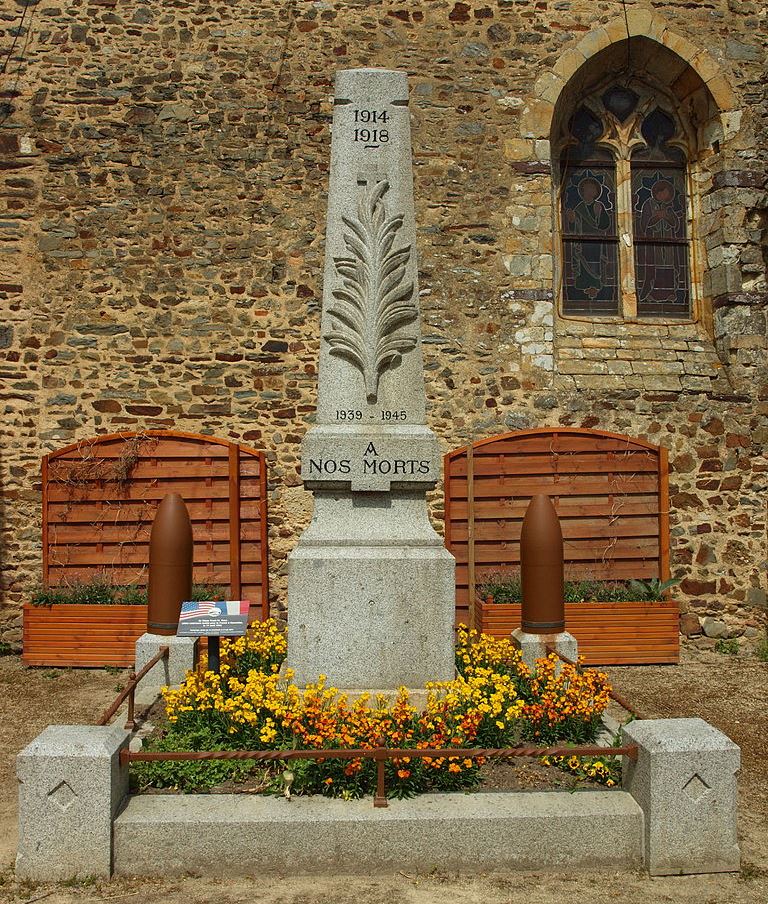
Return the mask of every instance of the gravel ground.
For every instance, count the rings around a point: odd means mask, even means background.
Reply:
[[[768,735],[768,665],[753,659],[685,649],[680,666],[609,668],[614,685],[647,717],[701,716],[721,729],[742,747],[739,822],[743,861],[741,874],[652,879],[640,873],[551,875],[543,873],[513,873],[466,877],[437,873],[421,876],[402,873],[392,877],[300,877],[236,879],[122,879],[105,882],[46,885],[16,881],[12,867],[16,843],[16,807],[15,754],[49,723],[92,723],[126,680],[126,672],[108,673],[104,670],[26,669],[17,657],[0,657],[0,902],[59,904],[138,900],[150,904],[197,904],[247,902],[258,904],[384,904],[546,904],[560,899],[593,904],[675,902],[679,904],[765,904],[768,900],[768,760],[763,749]]]

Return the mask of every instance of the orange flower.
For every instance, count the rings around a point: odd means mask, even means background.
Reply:
[[[398,769],[397,774],[398,778],[404,779],[409,778],[411,774],[410,770],[406,769]]]

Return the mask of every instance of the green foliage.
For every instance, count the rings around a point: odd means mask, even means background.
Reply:
[[[30,601],[33,606],[50,606],[55,604],[68,603],[72,602],[67,588],[38,588],[33,594]]]
[[[633,594],[628,582],[587,580],[565,582],[564,589],[564,602],[587,602],[591,601],[602,602],[633,601],[637,599]]]
[[[0,641],[0,656],[6,656],[12,654],[13,650],[10,644],[4,641]]]
[[[636,594],[633,598],[639,601],[660,601],[664,599],[667,590],[680,583],[680,579],[674,578],[664,581],[654,578],[647,581],[633,580],[629,582],[630,589]]]
[[[120,603],[130,605],[148,605],[148,595],[147,588],[135,585],[129,585],[118,590],[119,600]]]
[[[726,639],[722,638],[716,641],[714,651],[722,654],[734,656],[738,654],[739,650],[739,646],[737,640],[733,638]]]
[[[755,650],[755,654],[758,659],[763,662],[768,662],[768,634],[759,643]]]
[[[122,601],[118,598],[122,588],[100,581],[85,583],[77,583],[64,587],[42,588],[35,592],[31,600],[32,605],[39,606],[50,606],[56,604],[106,605]]]
[[[478,586],[478,595],[484,600],[490,595],[493,599],[493,603],[504,604],[520,603],[522,599],[521,576],[514,574],[499,574],[491,576],[483,583]]]
[[[658,578],[645,581],[636,580],[622,581],[606,581],[590,579],[564,582],[564,601],[568,603],[589,602],[659,601],[664,599],[666,590],[680,582],[677,578],[662,582]],[[518,574],[501,574],[491,575],[478,587],[478,594],[483,600],[491,595],[494,603],[503,604],[520,603],[522,599],[521,579]]]
[[[192,586],[191,601],[217,601],[227,599],[229,589],[218,585],[196,584]]]
[[[73,585],[71,589],[72,603],[86,605],[104,605],[113,604],[116,600],[116,588],[109,584],[99,581],[91,583],[85,583]]]
[[[31,604],[35,606],[50,606],[58,604],[105,605],[115,604],[130,605],[147,605],[148,599],[147,588],[136,584],[123,586],[113,585],[103,581],[92,581],[60,587],[39,588],[32,596]],[[226,598],[227,589],[217,585],[197,584],[192,586],[191,599],[195,601],[214,600],[222,600]]]
[[[242,781],[255,769],[253,761],[243,760],[170,761],[137,761],[131,769],[131,781],[137,791],[143,791],[149,787],[170,788],[185,792],[208,791],[225,780]],[[161,738],[145,743],[144,751],[198,751],[231,749],[216,730],[199,723],[194,729],[181,731],[171,728]]]

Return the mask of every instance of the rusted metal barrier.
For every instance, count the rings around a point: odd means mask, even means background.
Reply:
[[[596,745],[568,746],[561,745],[549,747],[520,746],[513,748],[406,748],[400,749],[380,747],[357,749],[192,751],[156,752],[133,752],[124,748],[120,753],[120,764],[126,765],[133,761],[178,761],[233,760],[280,761],[296,759],[313,759],[319,761],[330,759],[374,759],[377,770],[377,784],[373,802],[374,807],[387,807],[385,764],[387,760],[404,760],[417,758],[444,759],[507,759],[519,757],[568,756],[625,756],[636,760],[638,745],[628,745],[620,747],[607,747]]]
[[[96,725],[106,725],[115,714],[123,703],[128,699],[128,712],[125,727],[132,730],[135,726],[135,692],[138,684],[148,673],[153,667],[169,655],[169,646],[160,646],[158,653],[144,665],[138,673],[130,672],[128,683],[115,700],[104,712]]]
[[[645,717],[629,703],[626,699],[611,688],[608,692],[610,698],[612,699],[628,712],[636,719],[642,720]],[[552,653],[556,655],[564,662],[570,665],[577,666],[580,664],[560,653],[552,646],[547,643],[546,647],[547,653]],[[585,668],[592,670],[591,666]]]

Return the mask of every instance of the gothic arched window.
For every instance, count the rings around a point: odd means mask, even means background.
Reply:
[[[691,317],[688,211],[686,188],[686,163],[681,124],[649,94],[643,97],[629,87],[613,86],[586,99],[570,118],[560,157],[560,182],[562,254],[562,300],[564,315],[686,319]]]

